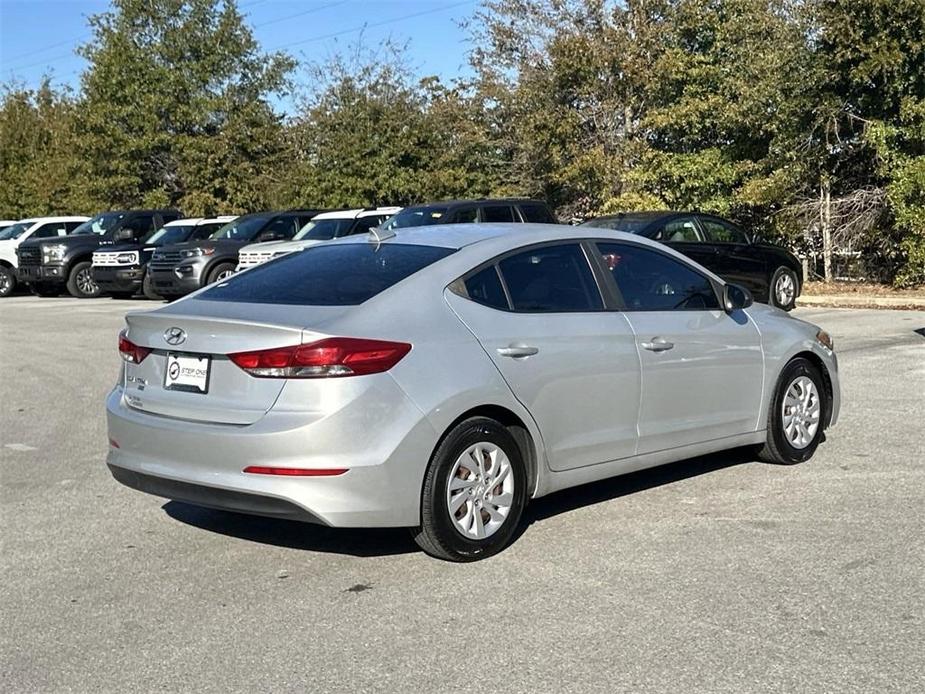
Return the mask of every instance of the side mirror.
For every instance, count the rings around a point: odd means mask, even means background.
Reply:
[[[132,228],[128,227],[124,227],[117,230],[114,234],[113,240],[117,242],[124,241],[130,241],[134,240],[135,232]]]
[[[724,284],[723,298],[724,310],[728,313],[738,310],[744,309],[752,305],[753,301],[753,297],[747,289],[739,285],[733,284]]]
[[[278,232],[269,231],[259,235],[258,242],[264,242],[282,240],[285,238],[284,235]]]

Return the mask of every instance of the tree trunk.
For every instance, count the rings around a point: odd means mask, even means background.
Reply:
[[[831,221],[831,201],[830,182],[826,179],[821,183],[820,190],[820,222],[823,244],[823,254],[824,280],[827,284],[833,280],[832,258],[833,252]]]

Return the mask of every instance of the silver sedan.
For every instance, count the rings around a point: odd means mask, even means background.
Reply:
[[[421,548],[434,556],[457,561],[477,560],[499,551],[512,539],[527,501],[569,487],[728,448],[753,445],[764,460],[787,464],[808,460],[839,413],[840,392],[833,343],[824,331],[774,308],[753,304],[746,290],[724,281],[667,247],[633,235],[601,229],[499,224],[413,229],[330,242],[257,267],[156,310],[128,314],[118,345],[125,365],[108,400],[109,468],[116,479],[137,490],[208,507],[343,527],[409,526]]]

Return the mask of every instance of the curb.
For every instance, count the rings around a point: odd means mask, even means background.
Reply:
[[[925,310],[925,297],[888,297],[841,295],[811,295],[798,297],[797,306],[804,307],[849,308],[867,308],[893,310]]]

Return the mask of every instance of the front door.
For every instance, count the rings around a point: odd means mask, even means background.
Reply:
[[[727,437],[755,430],[763,394],[763,360],[758,329],[743,310],[729,315],[722,310],[712,282],[684,261],[659,250],[628,243],[598,242],[597,246],[605,265],[610,271],[625,308],[625,315],[633,330],[642,367],[643,389],[639,413],[639,444],[637,452],[641,454]]]
[[[601,295],[581,243],[573,242],[535,247],[512,254],[468,277],[459,293],[447,291],[447,302],[480,342],[516,397],[530,411],[541,433],[551,469],[566,470],[634,455],[636,447],[636,421],[639,405],[640,367],[633,334],[624,314],[604,310]]]

